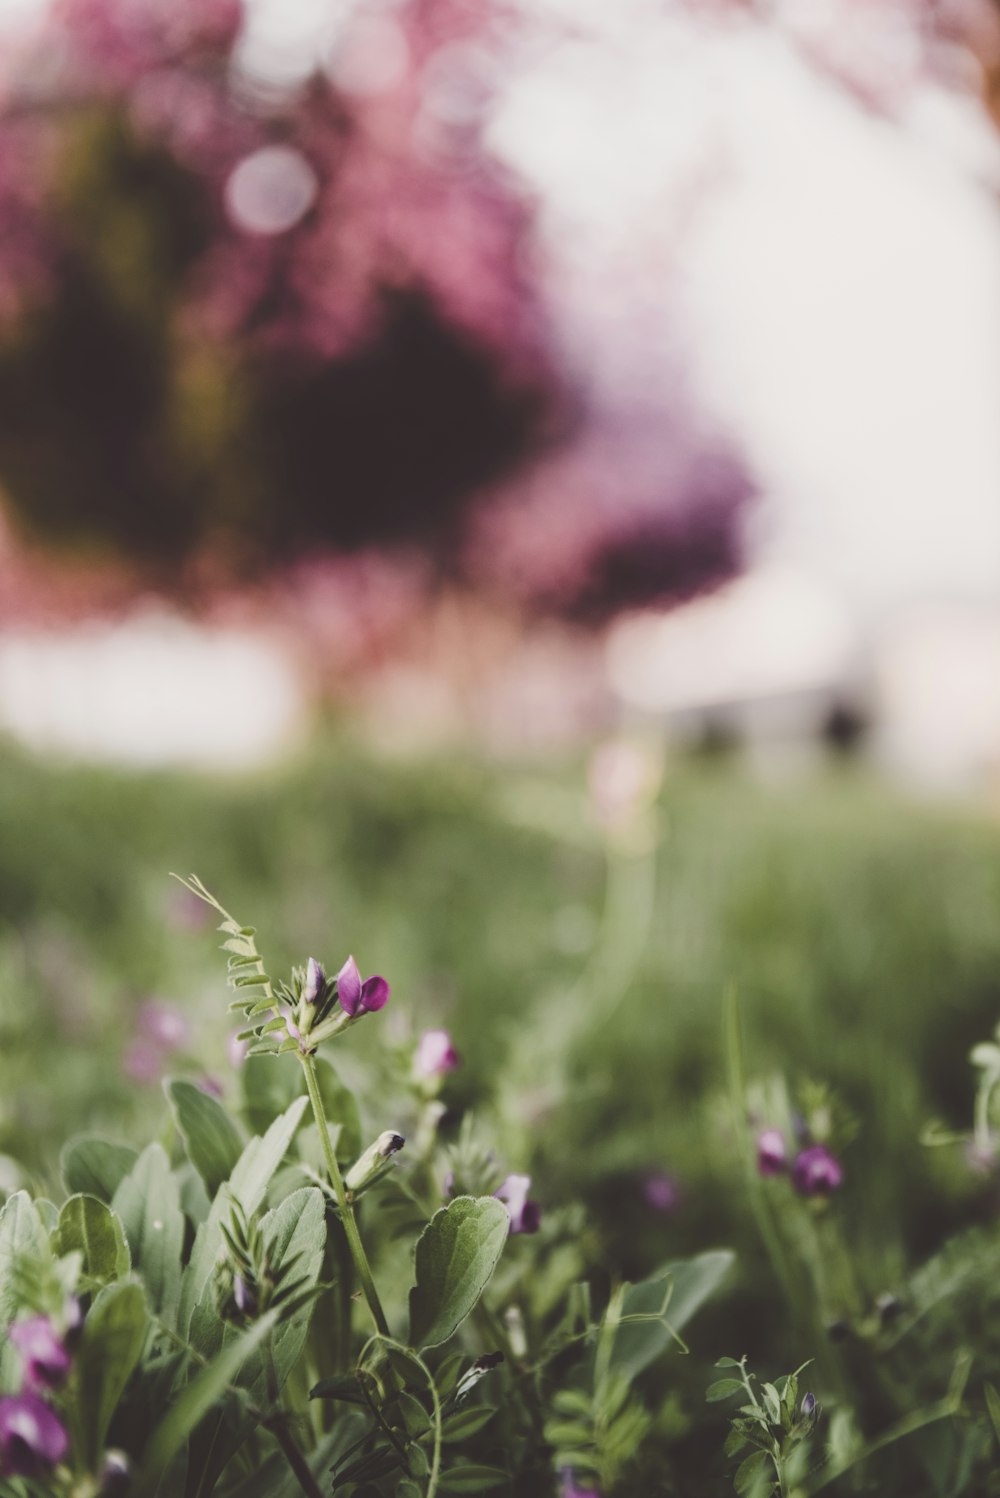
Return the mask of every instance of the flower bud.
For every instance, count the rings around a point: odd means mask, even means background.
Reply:
[[[346,1174],[345,1185],[348,1190],[354,1192],[361,1191],[384,1173],[391,1158],[403,1148],[405,1141],[403,1136],[393,1130],[386,1130],[368,1147]]]
[[[787,1168],[787,1151],[784,1137],[780,1130],[768,1127],[759,1134],[756,1143],[758,1172],[764,1176],[773,1176],[781,1173]]]
[[[258,1309],[258,1301],[256,1293],[252,1285],[239,1273],[235,1273],[233,1279],[233,1301],[239,1314],[249,1319],[256,1316]]]
[[[807,1418],[811,1417],[815,1414],[816,1408],[816,1400],[814,1395],[811,1391],[807,1391],[802,1399],[800,1409],[803,1416]]]
[[[132,1467],[129,1458],[125,1452],[117,1449],[109,1449],[105,1453],[100,1473],[100,1498],[124,1498],[131,1486]]]
[[[323,968],[313,957],[309,957],[307,964],[305,979],[301,995],[307,1004],[317,1004],[326,986],[326,978]]]

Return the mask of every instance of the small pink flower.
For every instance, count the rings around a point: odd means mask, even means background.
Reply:
[[[414,1063],[417,1074],[425,1079],[441,1076],[460,1066],[460,1057],[454,1046],[449,1031],[442,1029],[432,1029],[422,1033],[417,1046]]]
[[[44,1401],[34,1393],[26,1392],[17,1396],[0,1398],[0,1473],[7,1476],[42,1477],[64,1459],[69,1447],[69,1438],[60,1420]]]
[[[36,1389],[55,1389],[63,1384],[70,1370],[71,1360],[63,1341],[57,1334],[48,1316],[37,1315],[10,1325],[8,1336],[21,1356],[25,1387]]]
[[[162,1050],[142,1039],[135,1039],[127,1046],[123,1056],[123,1069],[129,1079],[140,1084],[149,1085],[157,1083],[161,1078],[165,1069],[165,1059]]]
[[[680,1191],[676,1179],[666,1171],[649,1171],[643,1177],[641,1183],[641,1194],[646,1205],[650,1210],[660,1214],[668,1214],[674,1211],[680,1200]]]
[[[787,1167],[787,1149],[784,1137],[780,1130],[769,1127],[758,1134],[756,1143],[758,1172],[764,1176],[772,1176],[782,1173]]]
[[[510,1220],[510,1231],[512,1235],[521,1233],[532,1234],[539,1230],[541,1209],[537,1202],[528,1198],[527,1194],[531,1184],[531,1179],[528,1175],[510,1174],[493,1195],[506,1206]]]

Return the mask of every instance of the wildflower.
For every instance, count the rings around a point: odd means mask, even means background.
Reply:
[[[668,1214],[676,1208],[680,1199],[680,1192],[676,1179],[666,1171],[648,1171],[642,1178],[640,1189],[644,1203],[651,1211],[661,1214]]]
[[[843,1170],[838,1160],[822,1145],[816,1145],[802,1151],[796,1158],[792,1167],[792,1183],[796,1191],[805,1196],[824,1195],[839,1188],[843,1179]]]
[[[816,1400],[814,1394],[808,1390],[802,1399],[800,1409],[803,1416],[808,1418],[814,1415],[816,1408]]]
[[[236,1273],[233,1278],[233,1301],[239,1314],[248,1318],[256,1317],[258,1309],[258,1300],[255,1290],[241,1274]]]
[[[765,1177],[782,1173],[787,1168],[787,1151],[784,1136],[777,1128],[767,1128],[759,1134],[756,1140],[758,1172]]]
[[[415,1070],[420,1077],[428,1079],[441,1076],[460,1066],[460,1057],[453,1044],[449,1031],[442,1029],[432,1029],[423,1032],[418,1043],[414,1062]]]
[[[167,1051],[182,1049],[190,1040],[190,1027],[184,1015],[173,1006],[157,1001],[149,1001],[140,1007],[137,1017],[137,1033],[151,1045]]]
[[[326,986],[326,976],[323,968],[313,957],[309,957],[307,964],[302,996],[307,1004],[316,1004],[322,995]]]
[[[0,1398],[0,1473],[6,1476],[36,1477],[45,1475],[63,1459],[69,1447],[68,1435],[60,1420],[44,1401],[35,1394],[28,1392],[16,1396]]]
[[[289,1006],[283,1005],[280,1009],[279,1013],[284,1020],[288,1037],[301,1044],[302,1038],[302,1033],[293,1016],[293,1012]]]
[[[599,1491],[589,1487],[585,1488],[577,1486],[577,1480],[572,1468],[564,1468],[560,1475],[561,1481],[560,1498],[601,1498]]]
[[[25,1385],[32,1389],[56,1389],[64,1382],[69,1372],[71,1359],[62,1339],[57,1334],[49,1318],[42,1314],[11,1324],[8,1335],[21,1357]]]
[[[338,997],[342,1008],[352,1019],[366,1012],[373,1012],[383,1009],[390,995],[390,986],[382,976],[374,975],[362,981],[359,971],[353,956],[349,956],[337,977]]]
[[[510,1234],[535,1233],[539,1230],[541,1209],[538,1203],[527,1198],[527,1193],[530,1188],[531,1179],[528,1175],[510,1174],[493,1194],[506,1206],[510,1220]]]

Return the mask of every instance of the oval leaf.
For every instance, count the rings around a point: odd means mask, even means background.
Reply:
[[[161,1144],[153,1143],[140,1156],[133,1170],[118,1187],[113,1200],[113,1209],[121,1219],[135,1266],[140,1269],[153,1307],[168,1324],[173,1325],[179,1294],[185,1224],[180,1202],[180,1189]]]
[[[90,1195],[79,1194],[69,1198],[60,1210],[58,1222],[52,1237],[53,1250],[60,1256],[77,1251],[82,1255],[82,1272],[92,1287],[106,1285],[124,1276],[130,1270],[130,1254],[120,1219],[105,1203]]]
[[[138,1157],[138,1151],[132,1147],[96,1136],[80,1136],[69,1141],[62,1151],[60,1162],[61,1172],[67,1191],[72,1194],[88,1194],[110,1204],[118,1186],[133,1167]]]
[[[458,1197],[434,1216],[423,1231],[416,1247],[416,1283],[410,1292],[410,1342],[415,1347],[434,1347],[447,1340],[475,1306],[493,1273],[508,1236],[509,1220],[505,1206],[493,1197]]]
[[[110,1420],[142,1352],[147,1332],[147,1312],[142,1287],[136,1280],[130,1280],[105,1288],[96,1298],[85,1320],[77,1360],[78,1413],[79,1427],[77,1445],[87,1465],[94,1470],[101,1454]]]
[[[214,1196],[221,1184],[229,1178],[241,1155],[245,1143],[235,1123],[217,1100],[192,1083],[184,1080],[171,1080],[165,1083],[165,1090],[189,1158],[203,1180],[210,1197]]]

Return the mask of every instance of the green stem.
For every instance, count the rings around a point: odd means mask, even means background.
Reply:
[[[308,1093],[317,1126],[328,1174],[335,1193],[355,1272],[362,1288],[377,1331],[383,1337],[389,1337],[389,1328],[378,1294],[357,1225],[352,1202],[349,1198],[331,1141],[326,1117],[312,1056],[301,1053],[299,1057],[305,1074]]]

